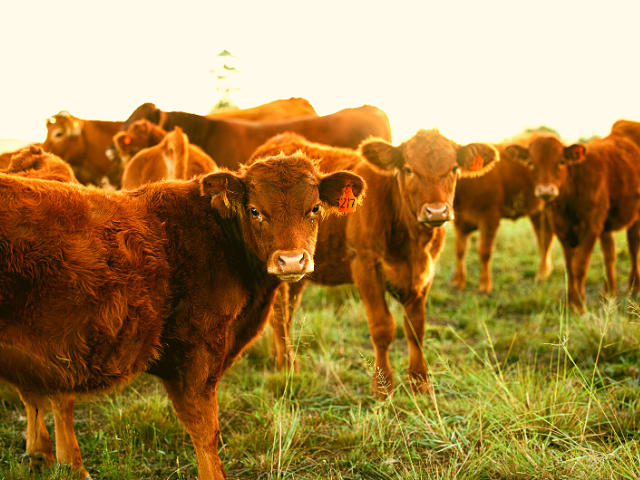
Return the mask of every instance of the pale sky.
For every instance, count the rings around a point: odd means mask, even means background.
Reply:
[[[593,135],[607,136],[613,122],[621,118],[640,120],[640,1],[496,1],[348,1],[190,1],[27,1],[4,2],[1,8],[0,47],[2,66],[0,79],[0,137],[42,142],[46,135],[44,119],[62,109],[84,119],[125,120],[140,103],[153,102],[163,109],[204,114],[217,100],[215,76],[208,71],[219,66],[216,55],[225,48],[238,57],[233,62],[242,72],[235,81],[241,89],[231,96],[240,107],[250,107],[276,99],[300,96],[309,100],[321,115],[367,103],[385,110],[390,119],[395,144],[411,136],[420,128],[438,127],[443,134],[458,142],[499,141],[528,127],[544,125],[557,129],[568,142]]]

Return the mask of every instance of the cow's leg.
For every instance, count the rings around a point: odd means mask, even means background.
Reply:
[[[467,270],[466,265],[466,258],[468,239],[469,233],[464,230],[462,226],[455,224],[456,238],[456,265],[452,283],[452,287],[460,289],[464,289],[466,285]]]
[[[631,270],[629,278],[629,290],[636,292],[640,291],[640,276],[638,266],[638,255],[640,248],[640,220],[630,226],[627,232],[627,238],[631,264]]]
[[[430,387],[429,377],[427,368],[422,350],[422,345],[424,337],[425,323],[425,312],[426,292],[404,304],[405,315],[403,318],[403,327],[408,341],[409,353],[409,376],[411,385],[422,392],[428,391]]]
[[[612,232],[608,231],[603,231],[600,236],[600,241],[605,263],[605,268],[607,280],[605,284],[605,291],[609,294],[614,296],[617,292],[617,284],[615,276],[616,256],[616,244]]]
[[[392,392],[393,382],[393,377],[388,354],[389,347],[395,336],[395,321],[390,311],[385,298],[386,287],[380,266],[373,262],[353,261],[352,266],[352,273],[355,284],[359,291],[367,316],[370,333],[376,356],[375,363],[375,369],[372,380],[374,396],[384,397]]]
[[[546,279],[550,274],[552,270],[551,251],[551,246],[554,235],[549,217],[544,210],[529,215],[530,220],[534,229],[537,241],[540,259],[538,270],[535,277],[535,281],[541,281]]]
[[[582,236],[580,243],[574,250],[571,260],[570,266],[573,277],[573,281],[574,289],[569,291],[569,302],[580,314],[584,314],[586,301],[585,288],[586,277],[589,265],[590,257],[598,237],[597,233],[589,232]]]
[[[278,369],[294,367],[293,368],[297,369],[297,362],[290,335],[291,323],[295,312],[301,301],[302,294],[306,286],[307,282],[302,280],[294,283],[283,283],[279,289],[274,308],[274,313],[270,316],[270,320],[273,330],[273,342],[276,358],[276,364]]]
[[[567,278],[567,307],[575,308],[582,314],[585,312],[579,299],[579,295],[576,288],[575,280],[572,268],[572,264],[575,248],[571,247],[568,243],[561,240],[561,244],[563,249],[563,253],[565,258],[565,270]]]
[[[480,236],[478,249],[481,265],[481,269],[479,285],[479,291],[485,293],[490,293],[492,289],[491,260],[494,241],[499,226],[500,218],[487,218],[482,221],[479,226]]]
[[[55,422],[56,442],[56,455],[58,463],[70,465],[73,470],[79,478],[86,479],[92,478],[83,466],[80,449],[75,434],[73,420],[73,411],[75,396],[70,394],[58,394],[50,397]]]
[[[217,391],[217,382],[210,384],[202,373],[209,366],[196,360],[190,363],[192,368],[187,367],[181,379],[171,380],[163,380],[164,386],[180,420],[184,425],[192,440],[197,457],[198,475],[198,480],[223,480],[227,477],[217,451],[220,432],[218,418]]]
[[[21,387],[17,387],[18,391],[26,410],[27,416],[27,433],[26,452],[30,459],[30,468],[35,469],[48,468],[53,466],[55,462],[53,453],[51,440],[44,421],[44,417],[45,413],[48,408],[48,398],[25,390]]]

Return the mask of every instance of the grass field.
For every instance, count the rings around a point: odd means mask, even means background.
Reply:
[[[640,479],[640,367],[639,363],[640,319],[633,311],[633,302],[623,296],[605,301],[601,295],[604,272],[599,246],[593,254],[587,285],[589,314],[584,318],[564,312],[564,264],[557,240],[553,246],[554,271],[547,283],[534,284],[538,256],[528,220],[502,223],[494,263],[494,291],[490,296],[476,294],[479,268],[474,239],[469,255],[469,280],[466,292],[455,292],[449,287],[454,265],[454,239],[451,225],[428,302],[427,321],[430,326],[423,348],[431,370],[436,394],[414,397],[406,385],[407,351],[399,305],[392,305],[398,326],[391,356],[397,388],[394,398],[382,402],[372,398],[370,376],[374,356],[363,308],[354,288],[308,288],[294,325],[300,368],[298,373],[276,372],[269,351],[269,331],[253,345],[222,380],[219,395],[222,436],[220,455],[231,479]],[[77,402],[76,427],[85,466],[95,479],[195,479],[195,455],[188,435],[179,423],[159,381],[144,374],[123,389]],[[0,386],[0,480],[29,478],[28,463],[19,459],[25,448],[25,413],[18,397],[8,386]],[[621,292],[626,292],[629,263],[624,233],[618,233],[618,274]],[[32,479],[69,479],[69,471],[54,469]],[[47,417],[52,432],[53,418]]]

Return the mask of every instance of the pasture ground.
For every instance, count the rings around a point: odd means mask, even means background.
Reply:
[[[299,351],[299,373],[276,372],[269,351],[269,329],[222,380],[219,397],[222,437],[220,453],[230,478],[249,479],[636,479],[640,478],[640,389],[639,346],[640,320],[627,296],[606,300],[601,297],[604,272],[599,246],[593,254],[588,280],[589,315],[583,318],[564,312],[564,265],[559,243],[553,242],[554,273],[543,285],[534,283],[537,255],[530,224],[524,219],[501,224],[493,267],[495,291],[489,296],[477,294],[479,265],[473,240],[469,254],[469,281],[465,293],[449,288],[454,266],[454,239],[451,225],[428,303],[428,334],[423,345],[435,387],[435,395],[413,396],[406,383],[407,351],[399,305],[392,304],[398,327],[391,354],[397,388],[394,398],[381,402],[371,398],[370,373],[374,355],[363,309],[355,289],[309,287],[295,321],[295,337]],[[95,479],[195,479],[195,455],[188,435],[179,423],[159,381],[144,374],[120,390],[78,401],[76,408],[76,427],[85,465]],[[6,385],[0,386],[0,480],[29,479],[28,465],[19,459],[25,448],[25,412],[16,393]],[[617,233],[620,292],[626,293],[629,262],[624,233]],[[30,477],[45,480],[70,478],[68,470],[58,468]],[[51,414],[46,419],[53,430]]]

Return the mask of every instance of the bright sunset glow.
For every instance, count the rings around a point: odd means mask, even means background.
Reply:
[[[640,67],[638,61],[640,3],[632,1],[592,2],[588,1],[388,2],[174,2],[25,2],[3,7],[3,26],[1,30],[3,70],[0,109],[0,137],[42,142],[46,136],[45,118],[63,109],[86,119],[123,120],[140,104],[151,100],[164,110],[180,110],[203,114],[217,101],[215,76],[208,71],[218,66],[216,56],[223,48],[232,52],[241,71],[232,98],[240,107],[249,107],[280,98],[299,96],[308,99],[321,115],[367,103],[380,107],[389,115],[395,143],[412,136],[418,128],[438,127],[443,134],[461,143],[480,140],[497,141],[520,132],[523,128],[544,125],[557,129],[568,142],[584,136],[607,135],[613,122],[621,118],[640,120]]]

